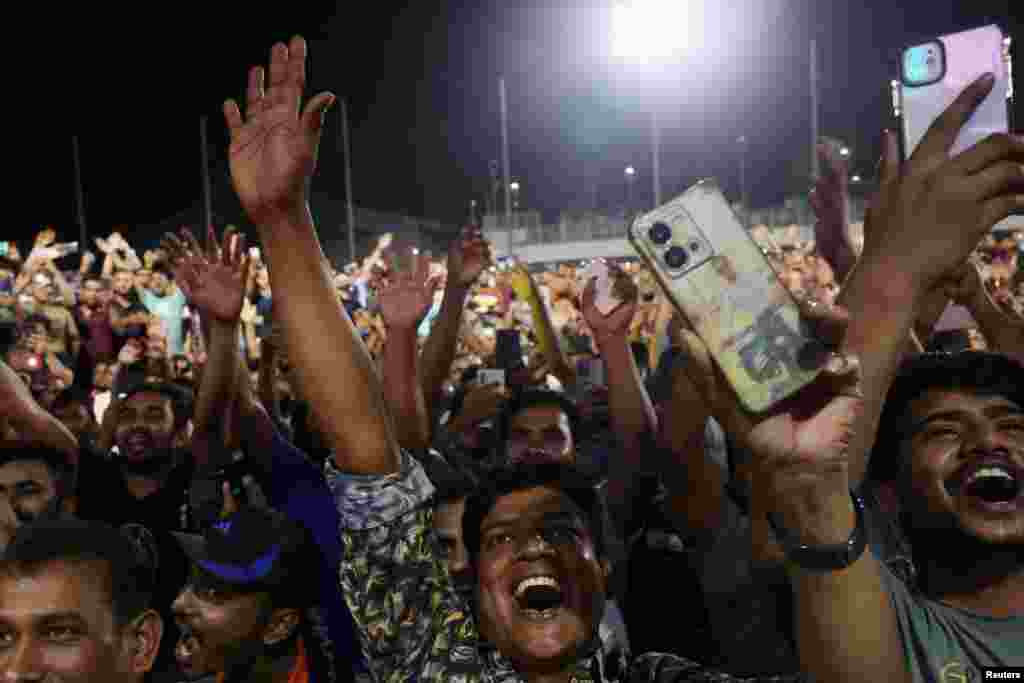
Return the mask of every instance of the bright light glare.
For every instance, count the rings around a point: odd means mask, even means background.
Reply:
[[[854,175],[850,178],[852,182],[857,183],[861,181],[861,176],[859,175]]]
[[[627,166],[625,169],[625,173],[627,176],[631,176],[635,175],[636,172],[633,166]]]
[[[850,150],[849,148],[844,146],[839,150],[841,156],[846,157],[850,155]]]
[[[688,46],[693,20],[692,11],[683,0],[633,0],[629,2],[620,2],[613,7],[613,54],[620,58],[663,58],[675,56]]]
[[[517,182],[512,182],[509,187],[512,192],[518,192],[520,188],[520,184]]]

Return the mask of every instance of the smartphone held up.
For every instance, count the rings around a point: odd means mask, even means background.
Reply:
[[[675,199],[636,219],[628,231],[628,239],[675,307],[682,313],[703,341],[745,409],[755,413],[766,411],[813,380],[821,369],[826,355],[821,344],[805,331],[797,304],[781,283],[762,252],[735,215],[714,180],[701,181]]]

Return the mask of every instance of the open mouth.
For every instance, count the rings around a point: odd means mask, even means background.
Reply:
[[[519,609],[523,615],[532,620],[545,621],[553,619],[564,605],[564,596],[560,582],[554,577],[549,575],[529,577],[520,581],[516,586],[514,592],[514,598]]]
[[[946,487],[952,495],[963,495],[982,508],[994,510],[1004,510],[1016,507],[1022,496],[1022,490],[1024,483],[1024,473],[1009,461],[1001,459],[990,459],[974,463],[961,470]]]
[[[205,673],[198,668],[198,654],[202,644],[201,637],[190,625],[180,624],[180,635],[175,648],[175,657],[178,665],[182,672],[191,676]]]
[[[511,458],[513,463],[544,464],[556,461],[558,458],[553,455],[546,450],[534,448],[530,448],[524,450]]]

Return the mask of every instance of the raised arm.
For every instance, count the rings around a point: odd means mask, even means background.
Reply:
[[[867,454],[874,439],[884,396],[906,347],[907,337],[927,296],[964,263],[989,227],[1024,204],[1020,161],[1024,153],[1024,141],[1007,135],[994,135],[952,160],[948,156],[960,128],[991,89],[991,83],[980,80],[967,88],[931,128],[905,167],[901,171],[895,135],[888,131],[883,138],[883,172],[879,196],[871,209],[863,254],[843,287],[839,301],[852,315],[843,349],[861,358],[862,385],[865,393],[863,427],[856,432],[850,474],[854,486],[860,485],[867,467]]]
[[[623,530],[630,515],[628,503],[633,481],[641,466],[640,461],[645,454],[649,456],[649,447],[658,431],[658,420],[652,404],[641,380],[628,339],[629,328],[636,311],[637,289],[627,274],[608,266],[615,281],[614,286],[622,303],[606,316],[596,307],[596,279],[588,282],[582,297],[582,312],[593,335],[605,367],[610,413],[613,429],[621,448],[610,464],[608,490],[612,511]]]
[[[213,249],[205,253],[191,233],[184,231],[182,240],[170,234],[165,237],[164,246],[172,256],[176,280],[190,303],[210,322],[210,346],[206,368],[203,374],[193,418],[196,433],[213,430],[222,423],[218,416],[225,414],[235,390],[238,347],[237,339],[238,321],[243,302],[245,280],[250,261],[245,249],[245,237],[230,230],[225,231],[219,259]],[[216,237],[211,234],[209,242],[214,245]]]
[[[478,229],[468,228],[452,243],[447,262],[447,278],[443,300],[438,316],[433,322],[420,359],[422,393],[432,421],[438,417],[443,391],[443,385],[451,370],[456,354],[463,309],[468,294],[473,284],[491,261],[490,249]]]
[[[394,272],[390,285],[379,294],[379,301],[387,332],[383,355],[384,359],[383,368],[384,395],[395,421],[398,441],[405,449],[424,449],[430,444],[431,426],[419,379],[417,356],[418,352],[417,329],[432,306],[436,281],[429,279],[429,257],[413,257],[414,269],[409,272]]]
[[[8,425],[12,427],[20,439],[48,446],[76,457],[79,451],[78,442],[72,434],[60,421],[45,410],[35,401],[29,389],[18,376],[4,361],[0,359],[0,414]]]
[[[305,396],[320,417],[338,469],[349,473],[384,474],[396,471],[400,463],[398,446],[378,380],[359,338],[337,300],[334,288],[322,267],[323,258],[306,196],[315,169],[318,145],[325,113],[335,96],[322,92],[299,109],[305,86],[306,42],[297,36],[288,45],[277,43],[271,51],[268,86],[264,91],[264,69],[254,66],[249,77],[245,118],[234,101],[225,102],[224,113],[230,133],[230,164],[233,184],[243,208],[259,230],[269,268],[275,300],[275,316],[283,327],[290,354],[300,377]]]

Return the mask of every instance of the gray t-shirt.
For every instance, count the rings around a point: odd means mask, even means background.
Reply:
[[[1024,666],[1024,616],[997,618],[974,614],[964,610],[947,606],[926,597],[896,577],[891,571],[882,568],[883,581],[889,592],[898,617],[898,624],[908,663],[914,681],[949,683],[964,681],[983,681],[981,667]]]

